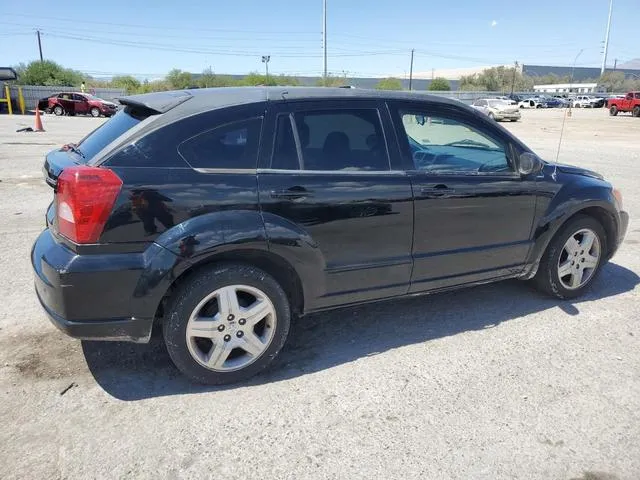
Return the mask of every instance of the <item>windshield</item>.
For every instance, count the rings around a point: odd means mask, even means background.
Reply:
[[[105,147],[144,119],[143,118],[131,115],[126,109],[119,112],[88,135],[77,145],[83,163],[86,163]]]
[[[500,99],[495,99],[497,100],[487,100],[490,107],[502,107],[509,104],[509,101]]]
[[[91,94],[86,94],[86,93],[82,95],[84,95],[90,100],[100,101],[104,102],[105,100],[102,99]]]

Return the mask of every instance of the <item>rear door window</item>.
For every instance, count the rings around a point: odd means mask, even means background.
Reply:
[[[262,119],[259,117],[230,123],[202,132],[182,142],[178,147],[178,152],[192,168],[225,169],[256,169]]]
[[[272,168],[297,169],[301,163],[304,170],[327,171],[390,171],[389,159],[379,115],[377,109],[331,109],[329,110],[313,110],[296,112],[293,116],[297,137],[297,146],[289,116],[282,115],[278,119]],[[303,158],[298,161],[297,147]]]

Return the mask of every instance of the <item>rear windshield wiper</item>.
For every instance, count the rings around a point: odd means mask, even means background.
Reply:
[[[61,148],[65,151],[71,151],[79,155],[80,157],[84,159],[85,157],[84,153],[80,150],[76,144],[70,143],[65,145]]]

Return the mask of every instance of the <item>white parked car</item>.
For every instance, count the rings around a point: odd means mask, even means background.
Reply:
[[[491,99],[476,99],[472,105],[472,107],[486,114],[488,117],[497,121],[504,120],[516,121],[520,119],[521,115],[517,104],[511,100]]]
[[[580,95],[582,96],[577,96],[571,100],[571,104],[573,108],[592,108],[594,104],[599,100],[596,98],[584,95]]]
[[[523,109],[526,108],[546,108],[547,105],[542,98],[536,97],[531,97],[523,100],[518,103],[519,108]]]

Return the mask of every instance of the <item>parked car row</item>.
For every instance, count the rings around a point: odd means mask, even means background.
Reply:
[[[68,115],[72,116],[78,114],[90,115],[94,117],[98,117],[102,116],[109,117],[115,114],[119,107],[114,103],[102,99],[86,93],[62,92],[40,99],[38,103],[38,109],[57,116]]]

